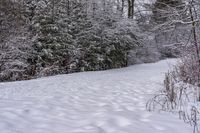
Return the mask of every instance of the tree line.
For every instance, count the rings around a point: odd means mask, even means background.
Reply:
[[[154,61],[168,57],[176,57],[180,55],[183,45],[189,37],[189,28],[193,21],[196,27],[196,17],[191,20],[191,16],[187,7],[193,5],[189,2],[180,0],[157,0],[151,3],[145,3],[144,1],[134,0],[47,0],[1,0],[0,3],[0,75],[0,81],[5,81],[29,79],[44,76],[84,71],[105,70],[115,68],[125,67],[131,64]],[[193,6],[197,9],[198,1],[193,0],[197,3]],[[195,11],[192,7],[192,15]]]

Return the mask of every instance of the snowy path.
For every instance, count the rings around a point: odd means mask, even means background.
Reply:
[[[174,60],[167,60],[152,64],[135,65],[131,67],[100,72],[89,72],[57,76],[27,81],[8,83],[0,83],[0,133],[191,133],[192,131],[191,127],[180,120],[175,115],[155,112],[146,112],[145,107],[146,101],[151,97],[153,92],[161,88],[161,86],[164,74],[169,68],[169,62],[174,62]]]

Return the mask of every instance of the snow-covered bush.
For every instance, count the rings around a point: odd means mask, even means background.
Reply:
[[[47,3],[47,5],[40,9],[40,14],[33,18],[34,22],[33,28],[35,28],[34,32],[36,32],[35,39],[35,43],[34,47],[37,52],[36,59],[37,75],[52,75],[61,73],[65,73],[77,71],[102,70],[127,66],[128,59],[128,55],[129,51],[134,49],[138,45],[141,38],[137,37],[137,32],[140,32],[137,26],[133,20],[128,20],[124,21],[124,19],[120,20],[118,16],[113,17],[114,11],[110,10],[105,15],[104,10],[96,9],[94,11],[99,13],[94,16],[94,14],[85,12],[85,8],[88,3],[80,2],[72,2],[71,4],[73,8],[68,13],[66,8],[62,8],[62,1],[57,2],[59,3],[54,4],[55,7],[53,15],[52,13],[52,9],[48,7],[54,3]]]
[[[8,39],[10,40],[5,42],[7,43],[0,43],[0,81],[10,81],[26,79],[30,79],[31,77],[32,70],[30,70],[31,65],[29,64],[28,59],[31,58],[32,58],[31,51],[32,53],[31,45],[31,41],[29,40],[27,35],[19,36],[10,36]]]
[[[31,45],[32,45],[30,37],[30,33],[28,29],[28,25],[25,16],[25,10],[22,6],[21,4],[16,1],[8,0],[4,1],[1,1],[0,4],[0,57],[0,81],[9,81],[14,80],[29,79],[30,77],[29,73],[31,73],[29,70],[30,64],[28,63],[28,59],[31,58],[32,53],[32,49]]]
[[[132,29],[135,25],[129,27],[124,23],[122,26],[122,22],[112,22],[109,27],[104,23],[109,24],[107,23],[111,20],[103,20],[107,22],[101,22],[99,24],[96,20],[95,24],[79,34],[77,38],[77,42],[81,49],[83,57],[82,56],[81,62],[83,62],[80,67],[85,69],[83,70],[102,70],[127,66],[128,58],[129,51],[133,49],[139,44],[137,36],[135,35],[135,31]]]
[[[108,1],[89,0],[85,1],[73,0],[15,0],[17,1],[8,0],[4,1],[0,1],[0,46],[0,62],[1,60],[0,69],[0,81],[17,80],[28,79],[37,77],[75,72],[101,70],[124,67],[131,64],[139,63],[136,58],[142,62],[149,62],[159,60],[159,55],[155,47],[149,47],[149,39],[144,40],[145,36],[149,36],[146,34],[140,34],[143,32],[138,25],[138,21],[129,16],[126,17],[125,10],[127,2],[123,3],[114,0]],[[132,54],[136,52],[136,56]]]

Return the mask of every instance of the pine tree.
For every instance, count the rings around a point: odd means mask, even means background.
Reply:
[[[38,53],[37,60],[37,64],[38,72],[42,74],[39,75],[51,75],[61,73],[68,73],[68,69],[70,62],[70,50],[72,42],[72,39],[70,34],[68,34],[68,23],[65,18],[67,13],[62,7],[63,7],[63,1],[51,1],[41,10],[43,11],[39,13],[35,19],[34,24],[34,28],[36,29],[36,33],[35,46],[34,44],[35,49]]]
[[[76,36],[76,41],[79,46],[81,50],[81,54],[80,65],[83,70],[102,70],[121,67],[127,66],[127,55],[129,50],[133,49],[133,48],[136,44],[136,40],[134,33],[132,30],[135,24],[129,25],[129,29],[126,24],[121,24],[123,23],[118,22],[121,14],[118,14],[111,6],[113,3],[106,2],[106,8],[102,8],[104,9],[102,10],[99,8],[95,10],[95,14],[97,15],[92,14],[87,16],[82,15],[78,17],[82,21],[78,22],[78,25],[76,29],[79,29],[78,33]],[[97,2],[95,5],[98,6]],[[94,12],[93,8],[92,9]]]
[[[25,9],[23,3],[24,2],[18,1],[7,0],[5,1],[0,1],[0,54],[0,81],[8,81],[13,80],[28,79],[29,77],[28,67],[29,67],[28,59],[31,55],[31,44],[30,33],[28,27],[29,27],[25,15],[26,17]]]

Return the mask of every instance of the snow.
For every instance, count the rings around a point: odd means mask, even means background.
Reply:
[[[164,73],[168,71],[170,65],[175,63],[174,59],[161,61],[157,63],[136,65],[125,68],[105,71],[93,72],[87,72],[64,75],[49,77],[27,81],[14,82],[8,83],[0,83],[0,132],[3,133],[181,133],[192,133],[192,128],[181,120],[179,120],[177,115],[163,112],[150,112],[146,111],[145,106],[148,99],[151,98],[155,91],[162,89],[162,84],[164,76]]]

